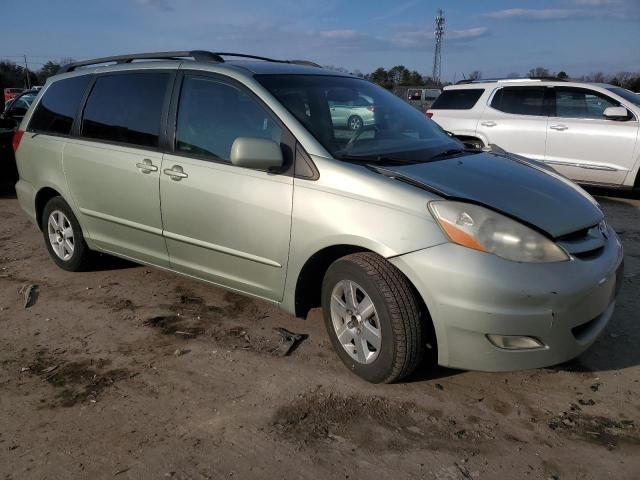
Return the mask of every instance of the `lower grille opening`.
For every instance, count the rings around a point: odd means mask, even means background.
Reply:
[[[572,328],[572,332],[575,338],[579,340],[585,337],[589,336],[591,330],[599,320],[600,316],[599,316],[587,322]]]

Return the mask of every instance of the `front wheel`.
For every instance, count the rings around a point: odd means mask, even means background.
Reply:
[[[413,287],[400,271],[380,256],[372,253],[356,253],[337,260],[329,268],[324,278],[322,290],[322,303],[325,325],[332,344],[338,355],[348,368],[364,379],[373,383],[389,383],[400,380],[413,372],[422,359],[426,342],[424,337],[426,313]]]

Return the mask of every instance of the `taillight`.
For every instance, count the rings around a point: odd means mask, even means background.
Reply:
[[[18,129],[14,134],[12,142],[14,153],[18,150],[21,140],[24,134],[23,130]]]
[[[432,112],[426,111],[428,112],[425,112],[427,117],[430,118],[434,117],[433,116],[433,112]]]
[[[366,107],[368,111],[373,112],[375,112],[375,107],[373,106],[368,106]]]

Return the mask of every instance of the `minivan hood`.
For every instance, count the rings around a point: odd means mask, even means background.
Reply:
[[[424,163],[384,167],[384,173],[430,190],[446,198],[473,202],[484,205],[536,227],[554,238],[560,237],[598,224],[602,220],[603,215],[596,202],[579,187],[560,175],[538,166],[520,157],[516,158],[507,155],[488,153],[479,153]]]

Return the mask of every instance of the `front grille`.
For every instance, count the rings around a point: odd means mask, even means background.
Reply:
[[[570,233],[557,238],[556,242],[572,256],[581,260],[588,260],[596,258],[603,252],[607,240],[598,224],[593,226]]]

